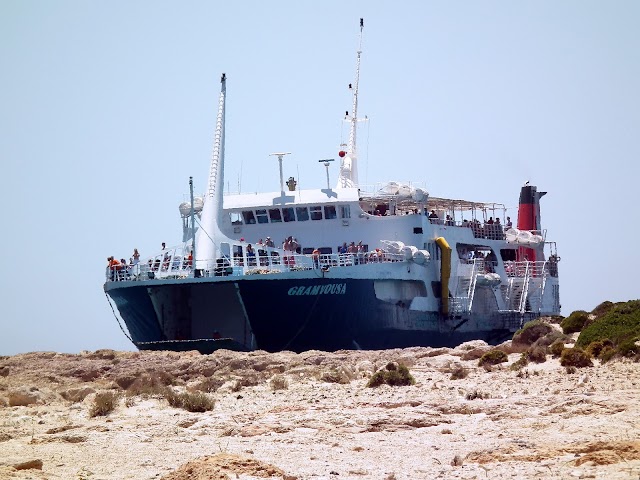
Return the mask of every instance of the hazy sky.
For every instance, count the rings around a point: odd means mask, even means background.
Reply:
[[[296,176],[301,188],[324,187],[325,171],[318,159],[335,157],[345,132],[340,119],[352,105],[347,85],[353,81],[359,17],[365,17],[365,35],[361,69],[360,112],[371,120],[360,132],[360,183],[393,180],[423,181],[433,196],[506,203],[515,219],[520,186],[527,180],[549,194],[542,199],[542,224],[559,249],[562,313],[592,308],[604,300],[621,301],[640,297],[638,186],[640,146],[640,1],[566,1],[404,2],[340,1],[307,2],[113,1],[108,2],[0,0],[0,154],[3,184],[0,193],[3,206],[0,355],[37,350],[75,352],[100,348],[133,349],[115,321],[102,288],[107,255],[129,258],[135,246],[145,256],[154,253],[163,241],[174,245],[182,239],[178,205],[188,196],[188,177],[193,174],[196,190],[205,191],[221,72],[228,74],[226,180],[231,191],[278,190],[278,164],[269,154],[277,150],[294,152],[285,162],[285,177]],[[331,171],[332,184],[338,176],[335,163]]]

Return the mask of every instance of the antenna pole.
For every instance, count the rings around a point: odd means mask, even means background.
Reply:
[[[190,214],[191,218],[192,240],[192,268],[195,273],[196,244],[195,237],[195,230],[194,209],[194,205],[193,182],[193,178],[191,175],[189,178],[190,197],[191,205]]]
[[[353,99],[350,134],[348,149],[348,153],[353,155],[357,153],[356,143],[357,129],[358,94],[360,70],[360,64],[362,49],[363,27],[363,17],[360,20],[360,25],[359,44],[357,52],[356,71],[355,79],[353,89]],[[357,183],[357,179],[354,179],[354,183]]]
[[[342,149],[340,153],[341,161],[340,173],[337,186],[339,188],[357,187],[358,183],[357,152],[356,140],[357,134],[358,112],[358,95],[360,71],[360,66],[362,50],[363,29],[364,27],[363,19],[361,17],[360,26],[359,41],[356,62],[356,73],[354,83],[349,85],[349,89],[352,90],[353,102],[351,116],[347,110],[345,118],[350,124],[349,142],[345,153]]]
[[[273,153],[269,155],[272,156],[278,156],[279,166],[280,183],[281,191],[281,196],[285,194],[284,188],[283,169],[283,159],[284,155],[288,155],[291,153],[289,152],[284,152],[280,153]]]
[[[327,189],[330,190],[329,168],[330,162],[334,161],[334,159],[333,159],[326,159],[322,160],[319,160],[319,162],[323,163],[326,168],[327,185]]]

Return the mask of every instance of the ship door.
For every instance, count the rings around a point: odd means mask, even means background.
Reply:
[[[225,242],[224,242],[220,244],[220,252],[222,257],[225,258],[229,259],[231,256],[231,248],[229,243]]]

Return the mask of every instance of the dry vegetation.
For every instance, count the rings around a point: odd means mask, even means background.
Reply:
[[[608,302],[588,314],[581,331],[567,334],[560,331],[560,319],[542,319],[524,325],[513,340],[493,348],[482,342],[469,342],[456,348],[417,348],[384,351],[245,353],[221,351],[209,356],[195,353],[95,351],[74,355],[40,352],[0,358],[0,478],[32,479],[59,478],[82,479],[164,478],[170,480],[245,478],[313,479],[320,478],[396,479],[431,478],[604,478],[618,480],[640,477],[640,444],[637,440],[640,384],[636,303],[615,304]]]

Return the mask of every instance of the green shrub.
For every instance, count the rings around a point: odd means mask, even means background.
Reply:
[[[273,376],[269,382],[270,388],[274,391],[279,390],[283,390],[288,389],[289,384],[287,379],[284,375],[277,374]]]
[[[386,365],[385,368],[377,371],[370,379],[367,384],[367,387],[373,388],[384,384],[392,386],[407,386],[415,384],[415,379],[410,373],[407,367],[403,364],[398,364],[391,362]]]
[[[214,400],[204,393],[200,392],[190,393],[185,391],[182,395],[182,408],[190,412],[204,412],[208,411],[213,410],[215,404]]]
[[[531,346],[527,352],[528,356],[528,360],[529,360],[535,363],[542,363],[546,362],[546,349],[543,347],[537,346]]]
[[[164,394],[164,398],[168,401],[169,405],[175,408],[181,408],[191,412],[204,412],[213,410],[215,403],[208,395],[202,392],[190,392],[176,393],[170,388],[165,388]]]
[[[640,299],[626,302],[616,304],[585,328],[581,332],[576,342],[576,346],[585,348],[593,342],[598,341],[611,340],[613,344],[618,346],[628,340],[640,338]]]
[[[613,347],[607,346],[605,346],[600,353],[599,357],[598,357],[603,364],[609,362],[616,355],[616,351]]]
[[[591,313],[596,317],[596,319],[602,316],[610,311],[615,305],[613,302],[607,301],[603,302],[593,309]]]
[[[498,349],[494,349],[484,354],[480,359],[478,365],[481,366],[488,366],[500,364],[508,361],[508,355],[503,351]]]
[[[553,331],[553,327],[550,325],[538,319],[525,323],[522,329],[518,330],[513,337],[512,342],[527,345],[531,345],[537,340]]]
[[[461,365],[457,365],[452,368],[451,373],[450,379],[453,380],[463,379],[467,377],[469,374],[469,370]]]
[[[523,368],[528,365],[529,361],[528,357],[528,353],[524,352],[525,353],[522,353],[520,358],[509,367],[511,371],[519,371]]]
[[[605,347],[613,347],[613,343],[610,340],[606,339],[605,340],[597,341],[591,343],[585,350],[591,357],[595,358],[599,358],[601,353]]]
[[[92,418],[98,416],[104,416],[108,414],[114,410],[117,405],[119,397],[117,393],[109,391],[107,392],[97,393],[95,397],[92,405],[89,412],[89,416]]]
[[[216,391],[226,382],[225,378],[220,377],[216,376],[208,377],[192,386],[190,389],[199,391],[207,393],[211,393]]]
[[[554,358],[560,357],[565,347],[565,345],[563,341],[558,340],[556,341],[550,345],[549,350],[551,354],[552,354]]]
[[[617,348],[617,352],[620,356],[625,357],[631,358],[640,355],[640,347],[635,343],[634,339],[630,339],[622,342]]]
[[[581,331],[585,324],[589,320],[589,315],[587,312],[580,310],[573,312],[560,323],[561,328],[565,334],[569,334]]]
[[[167,386],[175,384],[175,378],[169,373],[161,371],[152,371],[150,372],[142,373],[134,379],[126,389],[126,394],[129,396],[140,396],[147,397],[163,395]],[[126,381],[124,379],[118,382],[119,379],[115,380],[118,384],[122,383],[124,385],[130,379],[125,377]]]
[[[578,367],[576,368],[592,366],[592,362],[590,358],[587,353],[583,349],[577,348],[566,348],[562,351],[560,363],[562,366],[569,367]]]
[[[555,328],[547,334],[535,341],[532,346],[535,347],[544,347],[545,349],[557,341],[565,341],[570,340],[568,336]]]
[[[324,371],[320,376],[320,380],[330,383],[346,384],[350,383],[351,379],[349,374],[343,369],[332,368],[332,369]]]

